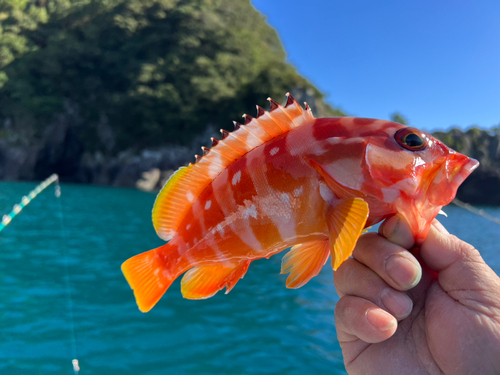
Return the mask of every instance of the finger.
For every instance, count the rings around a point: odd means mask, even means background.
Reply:
[[[404,291],[412,288],[417,285],[420,280],[422,273],[421,266],[412,254],[402,247],[389,241],[377,234],[373,233],[369,233],[360,237],[353,253],[353,258],[370,268],[388,284],[395,289]]]
[[[369,268],[352,258],[346,261],[334,274],[335,286],[340,297],[347,295],[359,297],[372,302],[381,308],[387,311],[398,320],[406,319],[411,312],[413,305],[412,300],[403,292],[398,291],[392,288]]]
[[[432,224],[435,228],[439,232],[443,234],[448,235],[450,234],[442,224],[436,219],[434,219],[432,223]]]
[[[397,322],[394,317],[371,302],[362,298],[351,296],[345,296],[340,299],[335,308],[335,322],[338,335],[339,341],[351,341],[356,338],[368,343],[377,343],[385,340],[392,336],[397,328]]]
[[[400,246],[406,249],[410,249],[414,244],[414,237],[412,233],[411,228],[404,217],[399,214],[397,214],[389,218],[384,221],[379,228],[379,234],[385,237],[391,242]]]
[[[444,231],[442,225],[433,223],[426,239],[420,247],[420,256],[427,266],[439,274],[439,282],[442,288],[446,291],[481,291],[489,289],[493,283],[495,288],[499,287],[499,281],[498,277],[484,261],[477,250],[471,245]]]

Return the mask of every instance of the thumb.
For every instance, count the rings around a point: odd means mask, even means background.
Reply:
[[[438,273],[438,282],[445,292],[452,293],[458,293],[453,298],[460,302],[465,302],[461,299],[469,300],[468,292],[487,294],[497,290],[500,286],[500,280],[494,272],[484,261],[477,250],[471,245],[448,233],[444,227],[435,219],[426,239],[420,248],[419,254],[423,262],[431,269]]]

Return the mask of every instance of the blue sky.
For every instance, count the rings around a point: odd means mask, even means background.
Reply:
[[[500,124],[500,0],[418,0],[371,0],[252,0],[253,6],[266,17],[269,24],[277,30],[291,63],[323,92],[327,95],[327,101],[354,116],[388,119],[394,111],[400,111],[409,121],[410,125],[429,131],[450,129],[453,125],[464,129],[473,125],[489,128]]]

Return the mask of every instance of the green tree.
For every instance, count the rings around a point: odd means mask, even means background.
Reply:
[[[86,125],[80,132],[88,147],[100,148],[96,129],[105,121],[117,135],[115,151],[134,146],[141,147],[169,143],[185,143],[211,123],[223,126],[231,119],[237,119],[257,103],[264,104],[267,97],[282,98],[284,93],[293,88],[311,89],[319,99],[322,95],[289,64],[277,34],[247,0],[101,0],[75,1],[64,0],[12,1],[24,15],[37,14],[31,27],[18,27],[15,32],[20,48],[9,47],[10,55],[5,51],[5,73],[9,76],[0,93],[0,117],[26,122],[28,117],[33,125],[42,128],[70,103],[76,105]],[[327,112],[334,114],[334,110],[327,106]]]
[[[395,112],[390,116],[391,121],[405,125],[408,125],[408,121],[406,117],[404,117],[401,113],[397,112]]]

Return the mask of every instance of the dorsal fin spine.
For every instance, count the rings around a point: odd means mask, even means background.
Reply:
[[[242,153],[227,144],[227,142],[226,142],[222,145],[225,147],[229,149],[235,153],[240,156],[242,155]],[[232,136],[236,136],[232,133],[229,133],[234,135]]]
[[[244,125],[248,125],[254,118],[251,116],[247,114],[243,114],[242,117],[245,118]]]
[[[229,136],[233,138],[243,144],[247,146],[249,146],[247,142],[240,138],[235,134],[234,133],[230,133]]]
[[[257,118],[258,118],[264,115],[266,112],[263,108],[258,105],[256,106],[257,110]]]
[[[220,152],[216,149],[212,149],[213,152],[230,161],[231,162],[234,160],[229,157],[229,156],[223,154],[225,153],[221,152]],[[226,146],[227,148],[227,145]]]
[[[272,111],[280,107],[281,105],[277,102],[271,98],[269,96],[267,99],[270,103],[270,111]]]
[[[196,155],[196,163],[178,170],[167,182],[158,196],[153,209],[153,223],[158,234],[162,239],[169,240],[178,232],[185,217],[194,202],[211,182],[225,169],[244,154],[278,136],[306,122],[315,120],[309,110],[304,110],[293,98],[288,97],[289,104],[287,109],[270,98],[271,111],[259,111],[259,118],[254,118],[245,114],[245,126],[235,122],[236,131],[230,132],[221,129],[222,139],[212,139],[212,152],[208,152],[204,157]]]
[[[278,121],[273,117],[271,112],[266,113],[268,114],[269,119],[271,119],[281,131],[283,133],[289,130],[291,129],[287,129],[283,128],[279,121]]]
[[[245,125],[247,125],[253,120],[260,124],[261,123],[257,120],[259,119],[254,119],[254,118],[246,114],[243,115],[243,116],[245,119]],[[266,132],[270,137],[274,137],[274,135],[270,133],[266,127],[261,126],[260,128]],[[249,121],[247,120],[252,119]]]
[[[245,125],[241,125],[241,127],[237,130],[241,129],[245,131],[257,140],[260,141],[262,140],[257,136],[249,129]]]

